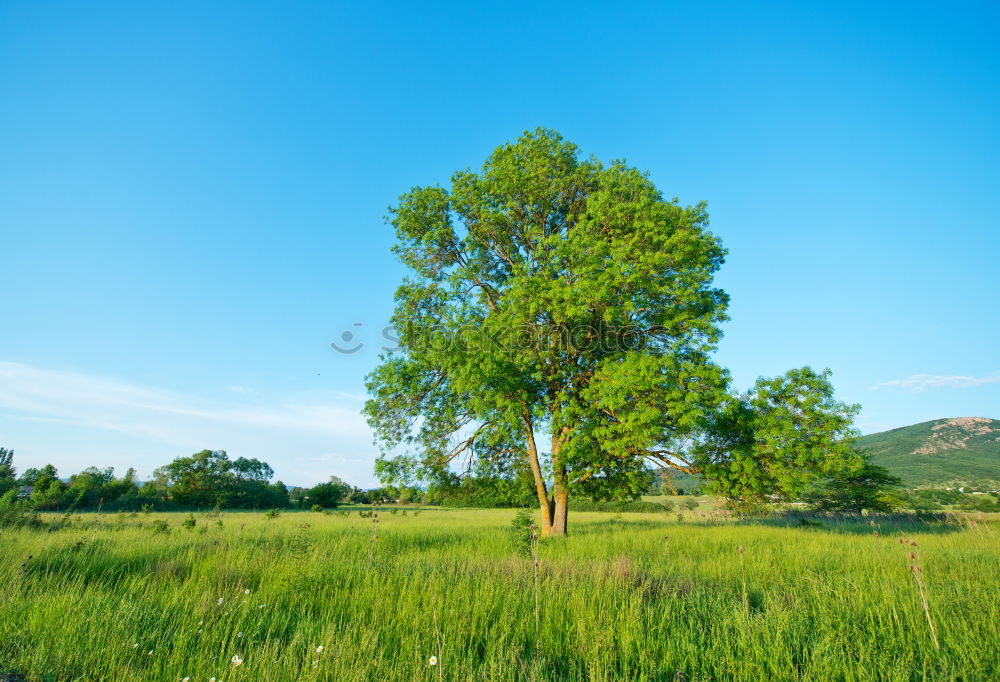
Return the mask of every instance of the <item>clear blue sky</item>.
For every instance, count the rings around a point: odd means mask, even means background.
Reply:
[[[334,474],[369,485],[374,449],[358,410],[402,269],[392,258],[384,208],[411,185],[446,182],[452,170],[480,163],[493,147],[534,126],[553,127],[599,158],[623,157],[648,172],[666,196],[709,201],[713,229],[731,251],[718,280],[733,298],[719,357],[741,386],[802,364],[831,368],[841,398],[865,406],[859,425],[866,433],[945,416],[1000,416],[1000,5],[994,2],[776,3],[467,3],[241,3],[0,2],[0,445],[15,448],[18,468],[53,462],[65,476],[88,465],[136,466],[142,476],[173,457],[209,447],[268,460],[284,481],[305,485]],[[338,355],[328,345],[347,328],[367,345],[354,355]]]

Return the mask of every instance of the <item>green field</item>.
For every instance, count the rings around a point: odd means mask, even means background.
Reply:
[[[517,554],[508,531],[513,510],[434,510],[415,515],[382,511],[375,540],[372,521],[357,514],[285,513],[273,520],[252,512],[197,515],[195,529],[181,527],[187,514],[78,516],[70,527],[4,529],[0,541],[0,672],[31,680],[434,680],[834,680],[1000,680],[1000,545],[996,520],[960,525],[882,520],[877,537],[866,522],[797,527],[775,522],[737,523],[703,512],[658,515],[574,513],[569,537],[538,544],[537,613],[534,561]],[[936,649],[907,556],[915,551],[940,649]]]

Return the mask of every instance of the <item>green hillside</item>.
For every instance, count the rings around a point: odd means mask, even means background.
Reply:
[[[981,417],[962,417],[935,420],[864,436],[857,443],[872,454],[876,463],[887,468],[910,486],[959,486],[963,485],[993,487],[1000,485],[1000,421]]]

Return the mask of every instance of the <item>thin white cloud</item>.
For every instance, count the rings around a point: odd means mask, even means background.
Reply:
[[[357,397],[336,391],[270,395],[260,390],[231,392],[227,400],[214,400],[125,382],[105,376],[55,370],[9,362],[0,362],[0,415],[3,419],[5,441],[4,445],[35,460],[19,466],[38,466],[48,461],[60,461],[64,467],[104,464],[120,467],[137,466],[144,475],[170,459],[206,448],[226,449],[232,456],[258,457],[269,462],[284,481],[299,484],[321,481],[333,473],[358,484],[371,483],[374,453],[370,432],[360,412]],[[108,462],[74,461],[74,452],[96,449],[107,454]],[[135,445],[145,452],[173,453],[161,462],[136,461]],[[95,446],[106,443],[104,450]]]
[[[956,375],[938,375],[917,374],[901,379],[896,379],[882,382],[871,387],[871,390],[876,390],[895,387],[910,392],[922,392],[927,390],[967,388],[996,383],[1000,383],[1000,375],[991,375],[979,377]]]
[[[233,385],[228,388],[235,393],[244,394],[255,394],[256,390],[250,387],[243,386],[237,385]]]

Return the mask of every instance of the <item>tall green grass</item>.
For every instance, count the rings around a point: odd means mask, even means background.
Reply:
[[[261,513],[223,513],[218,520],[197,514],[194,530],[181,527],[187,514],[105,515],[96,526],[91,514],[60,530],[21,528],[0,531],[0,672],[14,672],[30,680],[370,680],[901,680],[1000,680],[1000,544],[995,523],[980,521],[974,527],[889,520],[875,536],[868,524],[790,527],[781,524],[678,521],[676,514],[573,514],[570,538],[539,543],[539,624],[536,648],[534,571],[531,558],[518,551],[507,532],[514,510],[435,510],[407,516],[382,511],[373,553],[371,519],[352,514],[287,513],[270,520]],[[924,587],[941,648],[934,647],[901,536],[917,543]]]

